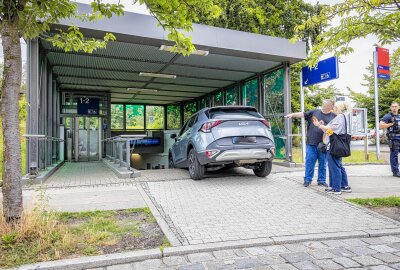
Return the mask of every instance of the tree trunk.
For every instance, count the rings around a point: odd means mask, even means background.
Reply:
[[[19,115],[19,95],[21,87],[21,78],[22,68],[20,38],[18,32],[18,22],[4,20],[1,25],[0,33],[2,40],[4,59],[3,82],[1,90],[1,97],[0,101],[3,133],[3,168],[2,173],[3,185],[2,189],[3,197],[3,215],[7,221],[13,221],[18,220],[21,216],[23,207],[22,198],[21,175],[21,147],[20,138]]]

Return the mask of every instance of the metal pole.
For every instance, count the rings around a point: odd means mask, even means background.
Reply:
[[[290,67],[288,62],[287,62],[285,63],[284,64],[284,91],[283,89],[284,95],[284,114],[286,115],[290,113],[291,113],[291,103],[290,82]],[[284,119],[285,127],[285,136],[286,140],[285,145],[285,149],[286,161],[291,162],[292,162],[292,120],[290,119],[286,119],[285,121]]]
[[[376,132],[376,152],[377,158],[379,161],[380,157],[380,143],[379,124],[379,114],[378,95],[378,86],[377,67],[377,52],[375,51],[373,52],[374,70],[374,84],[375,92],[374,90],[375,104],[375,122],[376,128],[375,126]]]
[[[306,139],[305,120],[303,116],[301,119],[301,128],[302,152],[302,159],[304,163],[306,159]],[[302,76],[302,71],[300,71],[300,103],[301,107],[300,109],[303,114],[305,109],[304,100],[304,92]]]
[[[127,139],[126,142],[126,159],[127,169],[130,170],[130,140]]]
[[[123,164],[123,142],[118,141],[119,149],[119,158],[120,168]]]

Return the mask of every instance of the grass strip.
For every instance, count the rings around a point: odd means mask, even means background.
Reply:
[[[0,211],[0,268],[13,268],[23,264],[82,256],[103,254],[144,248],[163,248],[169,246],[168,240],[162,234],[160,230],[148,229],[154,227],[155,219],[148,208],[127,209],[129,210],[81,212],[77,213],[63,212],[45,212],[37,210],[24,214],[19,223],[14,225],[6,223]]]
[[[391,196],[389,197],[373,198],[369,198],[364,199],[362,198],[348,199],[346,200],[355,204],[363,206],[376,207],[400,207],[400,197],[395,196]]]

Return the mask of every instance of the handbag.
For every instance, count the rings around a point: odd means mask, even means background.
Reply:
[[[327,151],[327,144],[323,143],[325,142],[321,142],[317,145],[317,149],[323,153],[326,153]]]
[[[347,133],[347,120],[345,115],[343,115],[345,119],[345,134],[337,134],[333,133],[330,137],[329,139],[330,147],[330,153],[332,156],[340,158],[341,157],[347,157],[351,155],[350,142],[351,144],[351,137],[352,136]]]

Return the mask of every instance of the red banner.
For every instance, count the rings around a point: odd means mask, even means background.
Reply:
[[[377,69],[378,77],[383,78],[389,78],[390,76],[390,63],[389,50],[385,48],[378,47],[376,48],[377,52],[377,59],[378,57]]]

